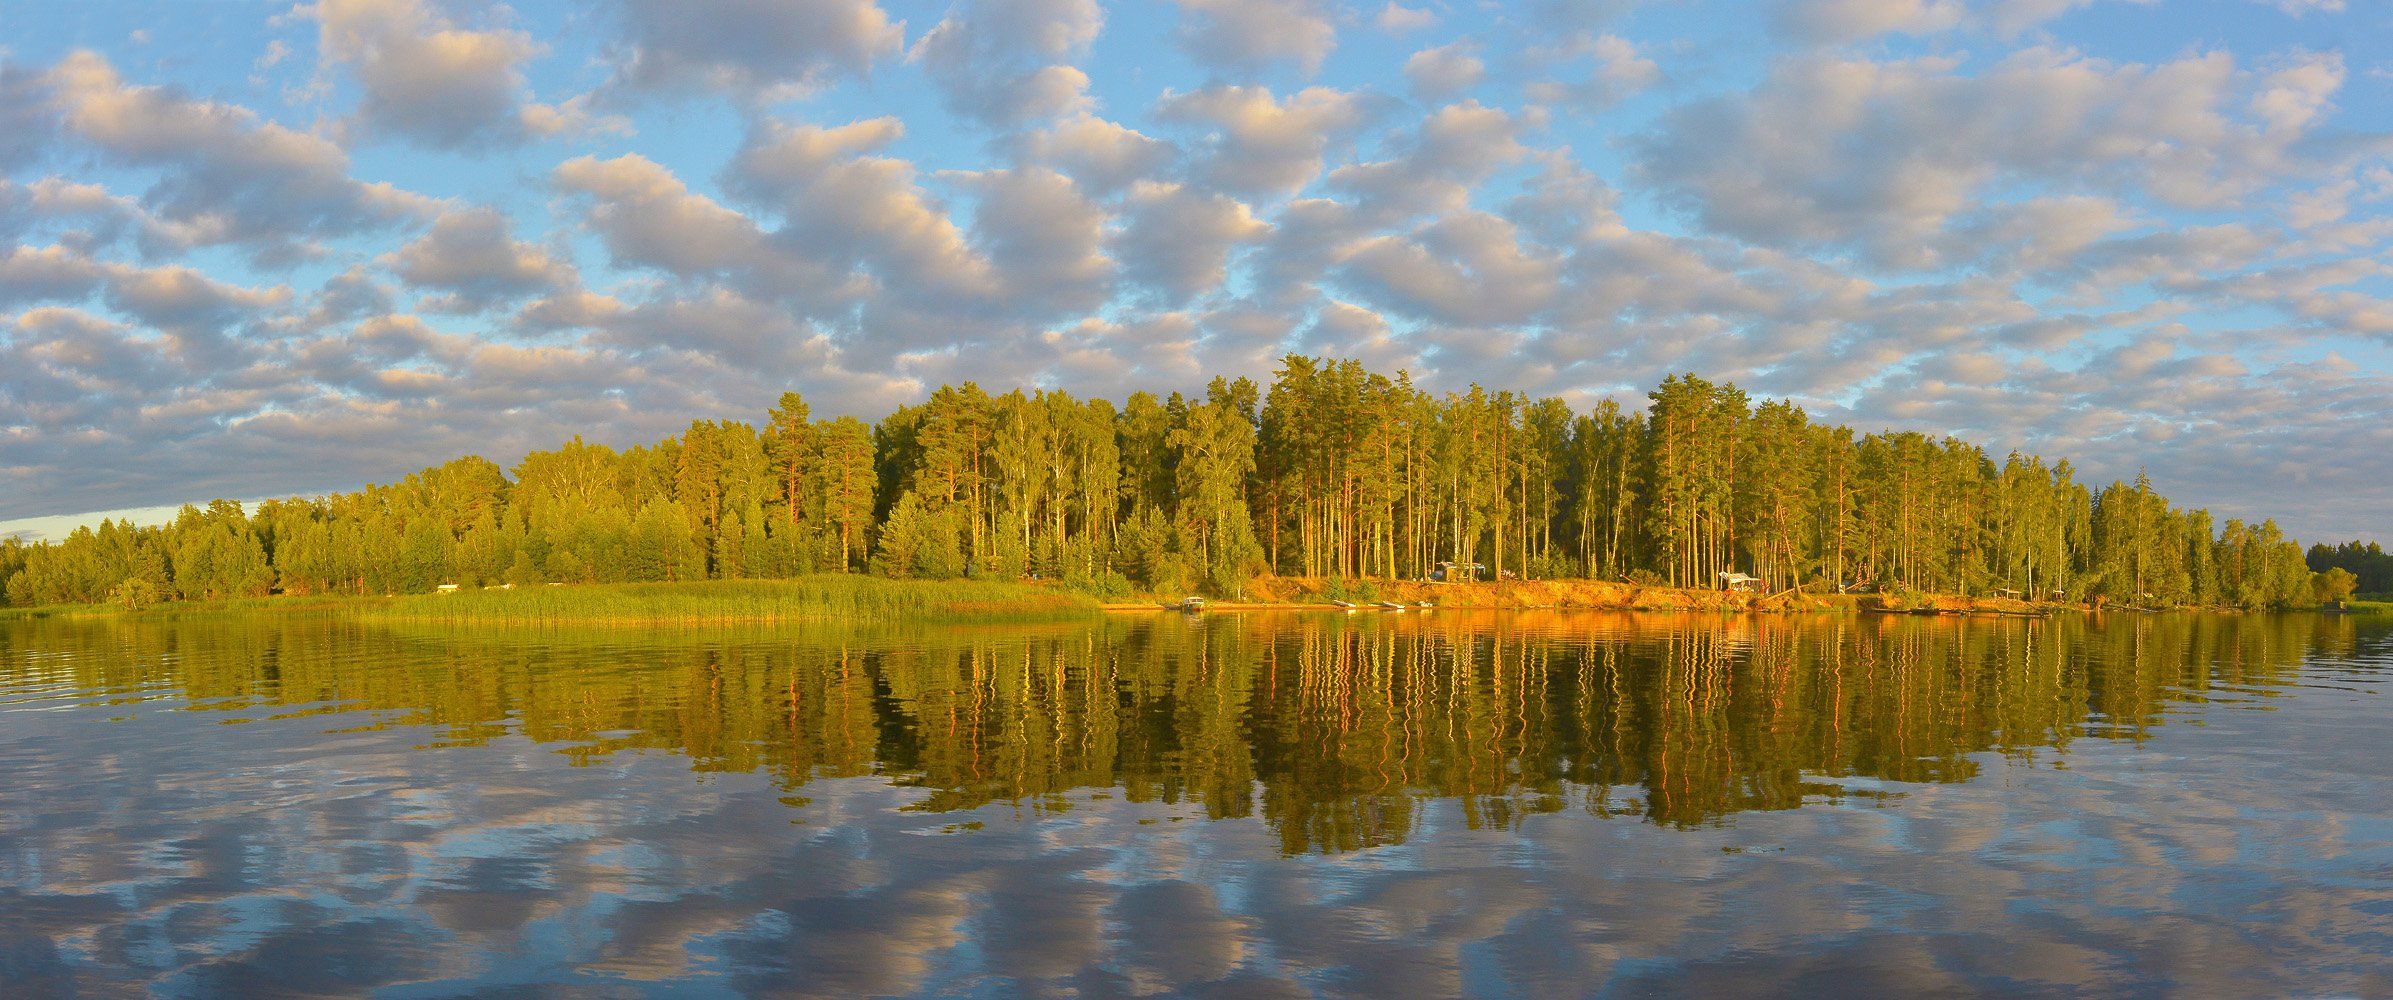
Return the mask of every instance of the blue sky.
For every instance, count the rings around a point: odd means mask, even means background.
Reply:
[[[1445,390],[1476,381],[1573,399],[1636,398],[1667,371],[1696,370],[1866,430],[1905,427],[2069,458],[2100,482],[2145,470],[2179,502],[2282,523],[2305,540],[2385,536],[2393,503],[2393,7],[2364,0],[1607,0],[1497,4],[1204,0],[1169,3],[718,0],[565,5],[428,0],[325,0],[321,3],[0,3],[0,520],[350,488],[469,452],[507,463],[574,433],[619,444],[656,439],[699,417],[757,418],[783,389],[805,392],[817,412],[877,416],[949,380],[1109,394],[1199,387],[1214,372],[1264,377],[1285,351],[1353,355]]]

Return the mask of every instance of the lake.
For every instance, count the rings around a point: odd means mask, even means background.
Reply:
[[[533,995],[1718,995],[1724,993],[2393,994],[2393,619],[2338,616],[1801,617],[1444,612],[1120,614],[1090,624],[860,631],[447,633],[363,626],[311,615],[0,621],[0,978],[14,995],[226,994]]]

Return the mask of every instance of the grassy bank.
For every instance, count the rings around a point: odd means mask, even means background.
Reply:
[[[169,619],[191,616],[216,616],[231,613],[269,612],[273,613],[328,612],[357,606],[368,601],[379,602],[384,598],[357,598],[327,595],[282,596],[154,603],[137,608],[114,604],[63,604],[0,608],[0,620],[43,618],[122,618]]]
[[[442,595],[415,595],[356,605],[347,612],[360,620],[474,626],[604,625],[609,626],[685,626],[753,625],[798,622],[890,623],[897,622],[953,623],[1062,620],[1094,615],[1099,605],[1083,596],[1036,585],[974,581],[911,581],[852,575],[819,575],[784,581],[716,581],[673,583],[611,584],[471,590]]]

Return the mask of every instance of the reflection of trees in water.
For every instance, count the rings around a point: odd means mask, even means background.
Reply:
[[[628,750],[682,753],[699,772],[771,772],[793,797],[814,778],[877,774],[924,791],[914,808],[945,812],[1005,802],[1026,813],[1067,811],[1074,791],[1196,806],[1215,819],[1261,814],[1289,851],[1339,851],[1402,842],[1428,799],[1447,800],[1470,826],[1508,827],[1529,814],[1575,808],[1681,826],[1867,791],[1870,782],[1954,782],[1975,776],[1982,751],[2021,755],[2087,736],[2140,738],[2172,701],[2281,682],[2306,653],[2350,654],[2355,622],[2306,616],[2141,616],[2103,621],[1550,615],[1432,616],[1264,615],[1112,620],[1099,627],[881,634],[783,632],[747,637],[542,635],[515,641],[410,637],[298,617],[129,622],[24,621],[0,630],[0,699],[52,685],[189,701],[194,709],[281,706],[280,716],[377,712],[365,727],[435,726],[433,745],[474,744],[516,730],[583,763]]]

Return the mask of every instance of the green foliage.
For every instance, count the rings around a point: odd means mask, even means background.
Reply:
[[[2356,593],[2358,577],[2350,571],[2337,567],[2331,567],[2324,572],[2315,574],[2312,579],[2313,599],[2320,604],[2339,604],[2349,601]]]
[[[110,591],[109,603],[130,610],[139,610],[155,603],[159,597],[158,589],[149,581],[138,576],[127,578]]]
[[[950,579],[965,575],[966,563],[951,507],[910,492],[891,511],[873,559],[873,572],[893,578]]]
[[[1383,593],[1378,582],[1367,579],[1333,579],[1320,590],[1319,597],[1324,600],[1341,600],[1358,603],[1373,602],[1382,599]]]
[[[2332,546],[2321,544],[2313,545],[2306,554],[2306,565],[2314,572],[2322,573],[2338,567],[2352,574],[2360,593],[2382,593],[2393,591],[2393,553],[2387,553],[2378,542],[2351,541]]]

